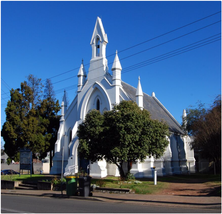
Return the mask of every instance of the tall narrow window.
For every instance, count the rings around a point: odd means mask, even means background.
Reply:
[[[99,99],[97,99],[96,108],[98,110],[100,110],[100,103]]]
[[[72,130],[70,130],[69,136],[70,134],[69,139],[69,145],[71,143],[72,139]]]
[[[101,39],[97,38],[96,43],[96,56],[100,56],[100,40]]]
[[[69,146],[71,144],[72,140],[72,130],[70,130],[69,135]],[[68,146],[68,154],[70,157],[70,148]]]

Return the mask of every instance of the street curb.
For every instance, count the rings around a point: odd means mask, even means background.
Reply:
[[[65,193],[64,195],[49,193],[51,194],[44,194],[38,195],[29,193],[25,193],[24,195],[24,193],[16,192],[1,192],[1,194],[18,195],[28,196],[43,197],[61,198],[73,199],[86,200],[103,201],[109,200],[109,199],[102,199],[95,197],[91,196],[87,197],[79,196],[67,196]],[[111,200],[113,199],[110,199],[110,201]]]

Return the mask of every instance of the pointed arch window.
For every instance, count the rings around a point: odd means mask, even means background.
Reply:
[[[96,42],[96,56],[100,56],[100,41],[99,37],[97,37]]]
[[[100,102],[98,98],[96,104],[96,108],[99,112],[100,110]]]
[[[71,143],[72,139],[72,130],[70,130],[69,135],[69,145]]]

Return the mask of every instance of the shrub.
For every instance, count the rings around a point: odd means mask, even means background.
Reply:
[[[97,182],[96,180],[96,185],[100,187],[105,187],[106,186],[106,182],[103,180],[98,180]]]
[[[66,180],[64,177],[61,181],[61,177],[60,179],[56,178],[55,178],[53,179],[52,179],[51,183],[53,183],[55,185],[60,185],[61,183],[65,183],[66,181]]]
[[[128,173],[126,177],[126,181],[130,181],[135,180],[135,178],[133,174],[132,173]]]

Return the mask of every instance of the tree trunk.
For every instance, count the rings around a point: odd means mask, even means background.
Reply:
[[[127,174],[129,174],[132,167],[133,162],[130,160],[128,160],[128,164],[127,171],[128,169]]]
[[[128,175],[124,172],[123,167],[123,163],[119,163],[121,164],[116,164],[118,168],[121,179],[121,180],[125,180],[126,179],[126,175]]]
[[[34,156],[33,152],[32,154],[32,173],[30,172],[31,173],[29,174],[34,174],[34,163],[33,162]]]
[[[53,156],[52,152],[54,151],[50,151],[50,171],[52,167],[52,161]]]

